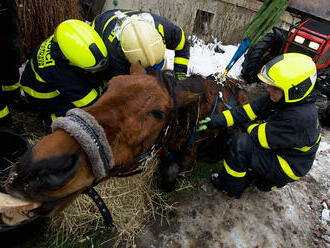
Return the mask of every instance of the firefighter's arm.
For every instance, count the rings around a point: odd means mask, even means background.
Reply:
[[[253,121],[257,119],[259,115],[263,113],[267,108],[267,107],[270,102],[269,95],[267,94],[250,103],[240,106],[235,106],[230,109],[223,111],[219,114],[216,114],[206,118],[199,123],[202,129],[205,130],[209,128],[214,129],[212,128],[230,127],[234,125]]]
[[[99,86],[91,82],[87,76],[81,73],[66,72],[68,73],[62,74],[61,80],[60,78],[53,79],[53,85],[55,85],[57,90],[59,91],[61,95],[70,101],[75,107],[80,108],[88,106],[94,103],[98,99],[101,94],[99,88]]]
[[[297,143],[298,139],[299,138],[297,134],[299,133],[291,122],[290,120],[280,120],[282,121],[277,121],[257,123],[253,123],[247,127],[247,133],[249,133],[255,143],[266,149],[277,149],[290,148],[294,147]]]
[[[185,36],[184,32],[181,28],[175,32],[175,38],[178,44],[177,45],[174,49],[175,53],[174,62],[174,70],[176,74],[178,79],[181,80],[185,79],[186,77],[188,66],[189,59],[190,55],[190,47],[188,42]]]
[[[153,15],[155,22],[156,27],[162,36],[167,49],[174,50],[175,54],[174,61],[174,70],[179,80],[185,79],[186,74],[190,55],[189,44],[188,40],[186,39],[184,31],[179,27],[175,25],[169,21],[165,18],[155,15]]]

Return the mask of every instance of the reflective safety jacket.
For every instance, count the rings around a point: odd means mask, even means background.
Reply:
[[[109,64],[107,72],[111,77],[122,74],[128,74],[129,72],[130,64],[126,58],[121,48],[120,42],[117,38],[114,30],[118,19],[115,13],[119,9],[115,9],[103,13],[97,16],[92,25],[102,38],[108,50],[109,58]],[[147,13],[151,15],[154,21],[155,27],[163,38],[163,41],[167,49],[173,50],[175,51],[174,66],[174,71],[187,73],[187,69],[189,58],[189,44],[185,37],[184,32],[182,29],[175,25],[165,18],[154,14]],[[134,15],[138,15],[145,12],[130,10],[119,10],[123,13],[129,16]]]
[[[20,56],[20,49],[18,36],[17,29],[17,20],[16,9],[13,0],[2,0],[0,3],[0,28],[1,32],[0,39],[0,52],[1,56],[0,63],[0,126],[7,125],[9,122],[9,110],[7,104],[12,99],[19,94],[19,78]]]
[[[100,79],[90,73],[87,73],[83,70],[77,67],[69,65],[61,61],[55,60],[51,52],[53,35],[43,42],[27,63],[21,78],[20,84],[28,99],[32,104],[34,109],[50,115],[51,119],[53,120],[58,116],[63,116],[68,110],[76,107],[80,108],[88,106],[94,103],[102,93],[104,82]]]
[[[317,110],[314,102],[316,101],[310,97],[302,101],[295,103],[272,103],[268,94],[250,103],[240,106],[234,107],[230,110],[224,110],[221,114],[211,117],[212,123],[212,127],[228,126],[229,127],[235,124],[246,123],[247,132],[251,137],[255,144],[265,149],[273,152],[277,157],[280,167],[291,180],[297,180],[309,171],[313,163],[319,144],[321,136]],[[268,165],[259,165],[263,167]]]

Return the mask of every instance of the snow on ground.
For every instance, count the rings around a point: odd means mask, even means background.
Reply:
[[[313,167],[307,175],[298,181],[268,193],[258,191],[254,186],[250,186],[240,199],[232,199],[214,189],[210,183],[205,182],[197,192],[180,192],[174,200],[178,209],[177,214],[169,219],[168,224],[160,225],[161,221],[155,223],[148,228],[142,230],[136,241],[137,247],[169,247],[173,248],[204,247],[216,248],[221,247],[299,247],[319,247],[330,248],[330,167],[330,129],[322,128],[322,140]],[[222,46],[220,41],[208,45],[193,37],[194,43],[191,48],[191,56],[188,69],[190,73],[196,73],[206,76],[210,74],[223,71],[236,50],[237,46]],[[229,76],[238,77],[241,69],[242,57],[231,70]],[[173,64],[173,52],[167,51],[168,65]],[[217,46],[225,52],[219,54],[213,50]]]
[[[237,49],[237,46],[231,45],[223,46],[220,41],[216,41],[213,43],[206,44],[204,41],[193,36],[191,39],[192,46],[190,50],[190,58],[188,66],[188,74],[199,74],[205,76],[218,72],[223,72],[233,56]],[[243,55],[231,69],[228,74],[228,76],[236,78],[240,75],[241,68],[241,64],[244,60]],[[174,51],[172,50],[166,50],[166,53],[168,69],[173,69]],[[215,52],[215,48],[217,50],[222,50],[223,53]]]

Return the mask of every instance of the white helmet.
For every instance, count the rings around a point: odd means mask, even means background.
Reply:
[[[161,64],[163,68],[156,68],[159,69],[163,69],[165,66],[164,60],[165,54],[165,46],[161,36],[152,24],[143,18],[136,15],[134,15],[125,19],[120,27],[120,40],[122,49],[126,57],[131,64],[133,64],[140,60],[143,67],[146,68]]]

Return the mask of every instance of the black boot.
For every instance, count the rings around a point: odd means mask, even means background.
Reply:
[[[220,191],[225,192],[229,197],[233,197],[237,199],[239,199],[243,193],[246,187],[245,178],[234,178],[236,179],[228,178],[232,176],[226,175],[225,174],[225,173],[218,174],[220,173],[213,173],[211,176],[211,182],[215,188],[219,190]]]

